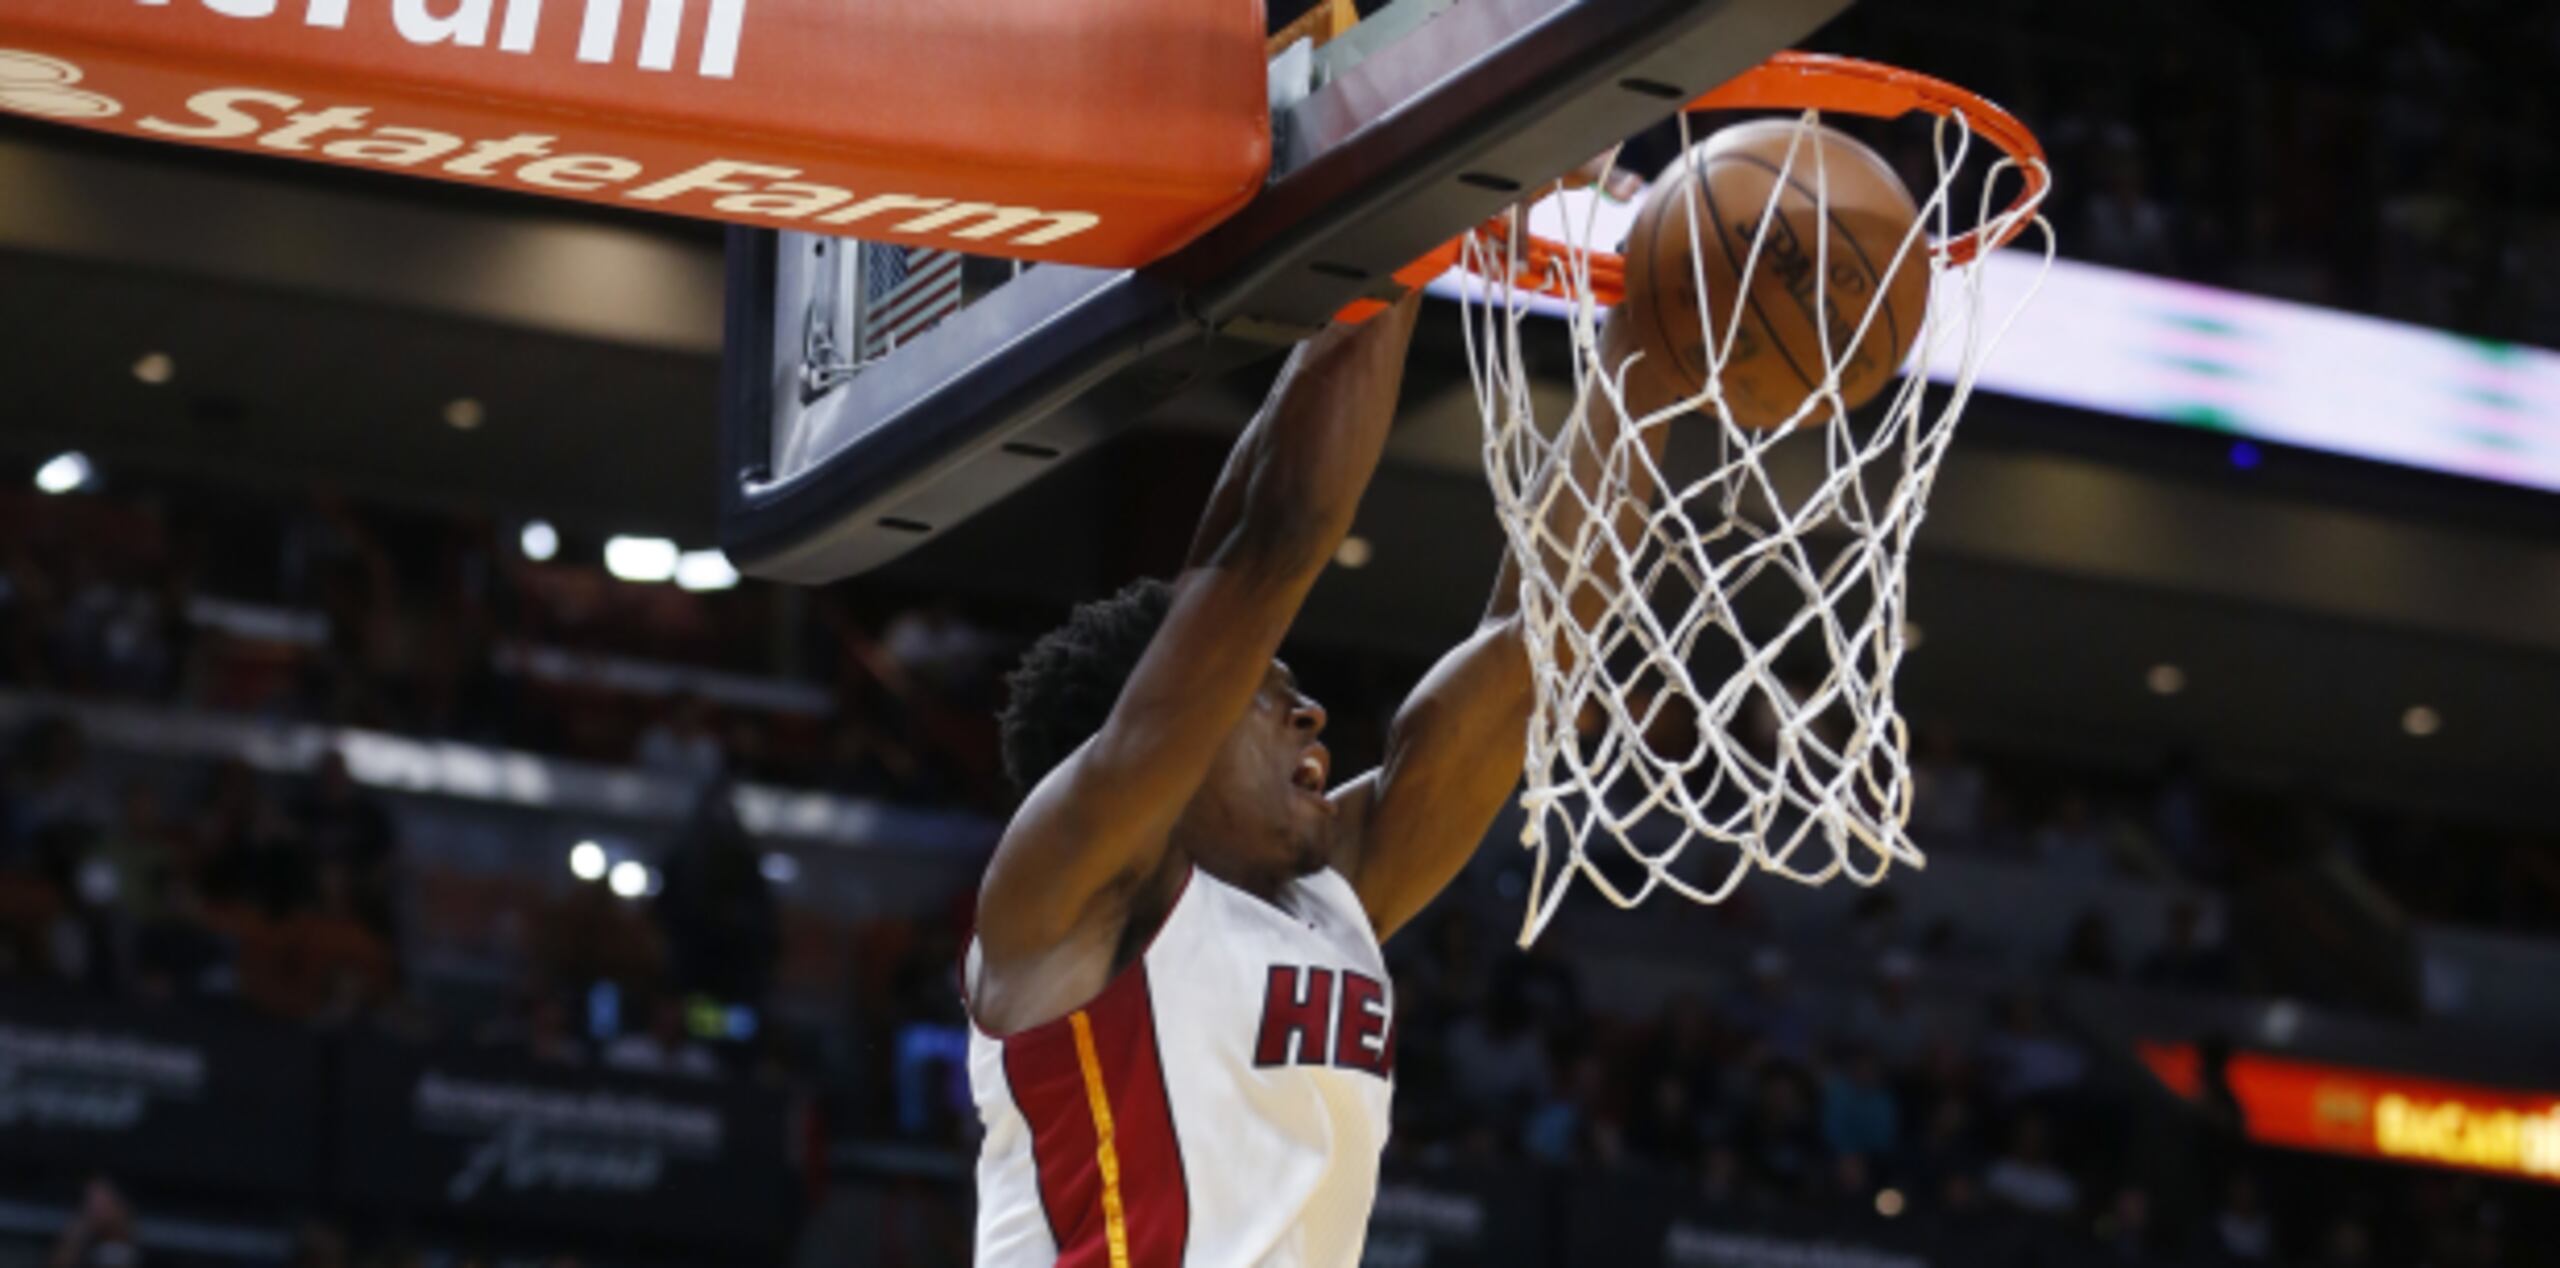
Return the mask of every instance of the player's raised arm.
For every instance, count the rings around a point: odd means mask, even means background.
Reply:
[[[1519,780],[1535,693],[1518,609],[1518,573],[1507,553],[1482,622],[1468,638],[1443,656],[1400,708],[1391,726],[1384,763],[1377,771],[1339,789],[1334,796],[1355,829],[1344,834],[1334,864],[1350,878],[1381,940],[1410,920],[1461,871]],[[1652,481],[1642,470],[1613,476],[1603,470],[1604,457],[1615,442],[1617,410],[1597,411],[1586,441],[1573,450],[1570,462],[1548,478],[1569,481],[1573,488],[1552,500],[1544,527],[1551,540],[1570,543],[1585,530],[1585,504],[1611,504],[1610,479],[1625,480],[1627,509],[1614,526],[1594,526],[1632,544],[1642,527],[1633,508],[1651,497]],[[1643,419],[1679,399],[1680,393],[1637,360],[1624,376],[1628,417]],[[1604,550],[1571,598],[1578,624],[1586,629],[1618,579]],[[1636,347],[1624,321],[1614,312],[1601,333],[1601,360],[1611,368],[1626,364]],[[1657,419],[1640,439],[1658,457],[1668,424]],[[1559,666],[1571,668],[1574,650],[1560,645],[1555,654]],[[1549,553],[1549,567],[1566,567],[1563,557]]]
[[[1418,301],[1410,298],[1361,326],[1330,330],[1297,349],[1228,462],[1199,528],[1188,564],[1156,601],[1163,615],[1101,726],[1047,771],[1016,771],[1034,784],[998,846],[980,894],[976,1000],[981,1020],[1000,1027],[1029,1026],[1074,1009],[1106,984],[1134,908],[1166,886],[1168,843],[1239,722],[1269,691],[1274,654],[1312,584],[1344,536],[1378,462],[1393,413]]]

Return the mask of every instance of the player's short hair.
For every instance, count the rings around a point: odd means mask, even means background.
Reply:
[[[1002,757],[1007,776],[1020,793],[1026,793],[1105,724],[1131,674],[1169,613],[1173,590],[1166,582],[1150,578],[1137,580],[1110,597],[1077,605],[1064,624],[1036,641],[1007,679],[1010,699],[1000,715]]]

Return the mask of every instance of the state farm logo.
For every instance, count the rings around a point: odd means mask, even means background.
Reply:
[[[697,33],[690,33],[689,0],[646,0],[635,49],[623,35],[625,0],[585,0],[577,25],[576,58],[581,63],[604,65],[625,62],[645,71],[668,72],[677,69],[680,46],[691,38],[700,40],[696,74],[718,80],[735,76],[749,0],[710,0]],[[385,15],[398,38],[415,47],[495,48],[502,53],[531,55],[542,41],[543,0],[465,0],[450,6],[417,0],[367,0],[366,7],[350,14],[350,0],[301,0],[299,18],[304,27],[345,31],[353,24],[374,30]],[[285,0],[198,0],[207,11],[232,19],[261,20],[288,15]],[[168,8],[173,0],[135,0],[145,8]]]
[[[119,115],[123,106],[113,99],[77,86],[84,77],[79,67],[56,58],[19,50],[0,49],[0,110],[45,117],[69,119],[101,119]]]

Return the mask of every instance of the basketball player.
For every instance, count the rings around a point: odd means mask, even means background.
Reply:
[[[1412,296],[1361,326],[1334,328],[1298,348],[1226,464],[1179,574],[1082,607],[1025,655],[1002,726],[1008,774],[1028,793],[986,871],[967,969],[972,1086],[987,1132],[978,1169],[977,1263],[983,1268],[1348,1268],[1359,1260],[1386,1137],[1396,1048],[1393,995],[1379,943],[1413,918],[1460,870],[1519,778],[1534,689],[1508,568],[1480,625],[1432,670],[1394,718],[1382,768],[1337,782],[1322,738],[1327,714],[1274,656],[1303,600],[1350,527],[1387,436],[1420,299]]]

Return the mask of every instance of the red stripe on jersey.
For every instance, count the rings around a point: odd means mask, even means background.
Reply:
[[[1070,1016],[1002,1040],[1006,1076],[1013,1098],[1031,1127],[1038,1185],[1062,1268],[1124,1268],[1113,1261],[1109,1207],[1117,1206],[1129,1268],[1179,1268],[1188,1241],[1188,1194],[1156,1037],[1151,997],[1143,958],[1127,967],[1083,1012],[1107,1108],[1094,1106]],[[1116,1157],[1117,1203],[1106,1203],[1100,1122],[1110,1127],[1110,1152]]]

